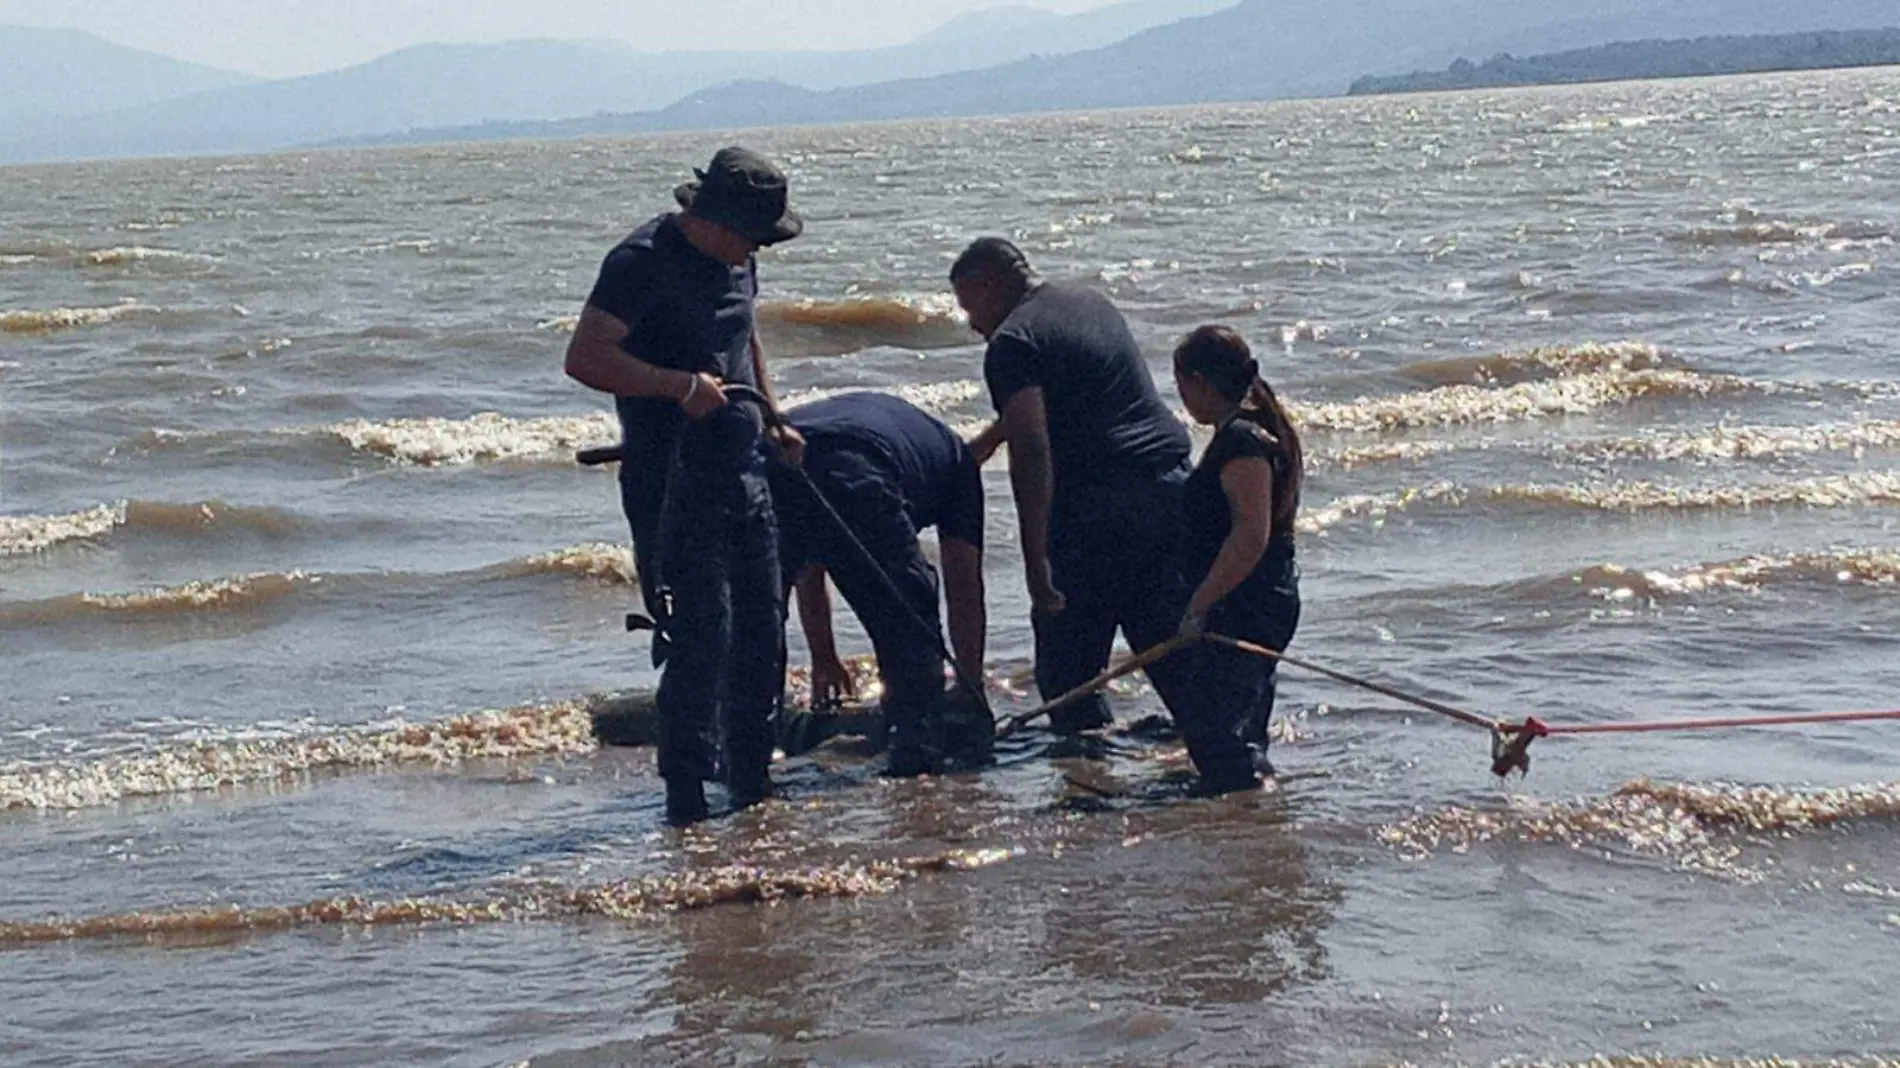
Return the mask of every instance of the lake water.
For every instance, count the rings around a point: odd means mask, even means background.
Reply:
[[[891,784],[861,747],[838,743],[781,768],[786,800],[685,833],[664,830],[651,751],[594,747],[585,710],[597,695],[652,688],[644,643],[618,626],[636,598],[612,473],[573,466],[572,450],[613,439],[607,404],[561,375],[562,347],[602,255],[728,137],[510,144],[0,170],[0,1060],[8,1064],[1401,1064],[1586,1063],[1594,1054],[1847,1057],[1900,1049],[1900,735],[1881,723],[1539,741],[1530,777],[1498,785],[1483,732],[1293,670],[1280,688],[1277,792],[1209,803],[1180,797],[1181,751],[1135,733],[1081,756],[1025,734],[987,774]],[[1304,425],[1311,466],[1300,545],[1308,610],[1293,653],[1498,717],[1572,724],[1894,707],[1900,688],[1900,274],[1900,72],[1870,72],[786,131],[746,137],[787,164],[808,235],[763,257],[764,336],[788,401],[859,387],[895,390],[966,430],[987,417],[977,341],[954,315],[948,261],[980,233],[1014,236],[1045,274],[1101,286],[1129,316],[1163,383],[1172,340],[1209,319],[1242,328]],[[994,700],[1024,710],[1030,641],[1007,477],[989,470]],[[1141,685],[1115,699],[1125,724],[1160,709]]]

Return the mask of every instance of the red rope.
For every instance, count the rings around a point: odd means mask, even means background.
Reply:
[[[1900,720],[1900,710],[1890,711],[1837,712],[1792,714],[1752,717],[1690,719],[1670,721],[1572,725],[1541,724],[1540,735],[1574,735],[1660,732],[1758,727],[1765,726],[1885,720]],[[1511,729],[1509,733],[1517,733],[1525,728],[1521,725]]]
[[[1214,643],[1313,672],[1408,703],[1493,732],[1493,770],[1501,776],[1513,769],[1528,770],[1528,747],[1535,738],[1600,734],[1668,732],[1841,722],[1900,720],[1900,710],[1880,711],[1805,713],[1750,717],[1731,717],[1602,724],[1552,725],[1532,716],[1517,724],[1489,720],[1480,715],[1289,656],[1270,648],[1210,633],[1203,638]]]

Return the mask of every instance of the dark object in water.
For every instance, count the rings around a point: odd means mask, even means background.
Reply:
[[[788,708],[779,716],[778,747],[790,756],[809,752],[833,737],[854,736],[881,739],[884,734],[883,717],[875,706],[848,704],[836,708],[813,711],[801,708]],[[655,695],[650,692],[606,695],[595,700],[589,710],[596,739],[602,746],[636,748],[657,745],[659,731]]]

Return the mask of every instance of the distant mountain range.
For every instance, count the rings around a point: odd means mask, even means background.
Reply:
[[[380,143],[556,136],[621,135],[673,130],[757,127],[1338,95],[1365,71],[1399,71],[1447,65],[1460,56],[1549,51],[1648,36],[1688,36],[1711,27],[1747,34],[1875,27],[1894,21],[1896,0],[1809,0],[1797,6],[1777,0],[1572,0],[1560,6],[1517,0],[1416,0],[1395,11],[1393,0],[1245,0],[1232,8],[1155,27],[1103,48],[1060,56],[1028,59],[985,69],[824,91],[764,78],[717,85],[655,112],[597,116],[554,123],[504,124],[408,132],[376,140]]]
[[[969,14],[902,46],[855,51],[644,53],[624,46],[529,40],[495,45],[426,45],[405,49],[364,64],[310,76],[264,82],[200,68],[118,46],[86,33],[0,27],[0,156],[0,163],[121,156],[251,152],[409,130],[498,121],[540,120],[658,109],[697,90],[739,78],[772,78],[820,90],[983,67],[1039,54],[1054,55],[1101,47],[1157,25],[1229,7],[1238,0],[1126,0],[1068,17],[1022,5]],[[153,75],[146,90],[121,93],[110,88],[132,57],[156,70],[172,71],[170,82]],[[63,48],[48,71],[29,65],[18,78],[10,56],[42,50],[47,34],[58,34]],[[67,108],[60,88],[94,83],[109,87],[87,95],[87,107]]]
[[[1643,38],[1770,34],[1880,28],[1896,21],[1896,0],[1569,0],[1561,4],[1511,0],[1129,0],[1074,17],[1014,6],[966,16],[908,45],[853,53],[655,53],[555,42],[411,48],[363,65],[323,75],[231,87],[43,123],[0,123],[0,162],[109,156],[261,151],[317,144],[398,143],[531,136],[596,135],[1266,99],[1344,94],[1360,74],[1443,68],[1462,56],[1550,53]]]
[[[73,30],[0,26],[0,141],[7,140],[3,133],[28,120],[92,113],[245,85],[259,81],[251,76],[206,67],[110,43],[91,34]]]
[[[1503,53],[1479,64],[1460,59],[1445,70],[1388,77],[1365,77],[1352,84],[1351,95],[1362,95],[1580,83],[1632,79],[1665,78],[1900,64],[1900,28],[1874,31],[1835,31],[1777,35],[1704,37],[1689,39],[1619,42],[1588,49],[1520,58]]]

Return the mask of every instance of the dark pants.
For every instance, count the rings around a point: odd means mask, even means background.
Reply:
[[[1035,679],[1044,699],[1054,699],[1106,670],[1118,628],[1132,649],[1139,652],[1171,639],[1177,631],[1188,597],[1175,562],[1182,511],[1181,498],[1187,467],[1166,475],[1059,490],[1051,521],[1051,561],[1054,583],[1067,604],[1059,614],[1035,616]],[[1188,707],[1189,680],[1179,655],[1155,664],[1146,672],[1171,711]],[[1069,705],[1052,716],[1052,727],[1062,733],[1107,726],[1113,720],[1102,697],[1097,696]]]
[[[1191,699],[1174,717],[1205,785],[1217,791],[1236,789],[1252,783],[1256,769],[1267,770],[1268,729],[1276,693],[1277,661],[1223,646],[1205,644],[1186,656],[1185,669],[1191,680]],[[1245,604],[1222,602],[1208,614],[1207,631],[1284,652],[1297,630],[1301,609],[1296,569],[1289,559],[1270,596]]]
[[[840,445],[808,448],[804,470],[812,485],[805,485],[795,472],[782,471],[773,478],[784,539],[787,589],[806,564],[822,566],[859,619],[872,642],[885,689],[883,709],[891,731],[892,767],[929,766],[942,756],[940,715],[944,686],[938,572],[923,553],[896,480],[874,456]],[[869,554],[863,559],[811,494],[816,487]],[[878,573],[889,578],[896,597]]]
[[[756,416],[746,407],[732,404],[684,430],[668,484],[651,463],[641,471],[623,471],[623,501],[629,505],[643,596],[651,612],[660,609],[660,583],[670,592],[669,650],[657,696],[660,774],[667,779],[724,779],[736,791],[751,794],[763,785],[773,749],[776,715],[783,688],[783,621],[777,523]]]

